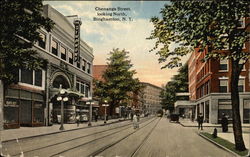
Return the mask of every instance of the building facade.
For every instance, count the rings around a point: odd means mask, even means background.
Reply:
[[[142,85],[144,85],[145,89],[144,87],[143,93],[140,97],[139,99],[142,99],[139,101],[143,103],[141,105],[145,113],[150,114],[156,114],[158,110],[162,109],[160,94],[163,89],[159,87],[149,83],[143,82],[142,81]]]
[[[225,59],[221,60],[211,59],[205,62],[201,61],[209,51],[206,48],[203,53],[198,52],[197,47],[190,57],[188,61],[189,71],[189,85],[190,99],[196,106],[196,118],[199,113],[202,113],[204,116],[204,121],[211,123],[219,123],[222,117],[222,112],[229,116],[229,120],[232,120],[231,102],[231,98],[230,91],[231,93],[230,84],[231,79],[230,74],[232,69],[230,68],[231,62]],[[239,87],[238,85],[240,100],[240,112],[241,118],[243,123],[249,123],[250,115],[250,74],[249,69],[250,63],[248,60],[240,74],[239,83]],[[245,23],[249,23],[249,18],[243,18],[242,26],[238,29],[245,29]],[[249,43],[245,43],[243,47],[243,52],[249,52]],[[226,53],[227,51],[226,49],[220,52]],[[241,64],[245,61],[241,60],[239,64]]]
[[[43,40],[38,42],[34,45],[33,49],[37,50],[39,56],[48,61],[46,68],[35,71],[26,69],[20,69],[17,71],[18,83],[9,87],[5,93],[5,103],[3,108],[4,112],[4,122],[5,128],[16,128],[22,126],[35,126],[48,125],[54,122],[58,122],[58,115],[60,115],[60,103],[57,99],[60,85],[66,90],[68,99],[64,106],[64,119],[66,123],[75,122],[75,116],[81,112],[84,112],[84,105],[86,108],[86,102],[81,101],[83,98],[90,97],[92,92],[92,77],[93,49],[86,44],[82,39],[80,42],[80,61],[75,62],[74,43],[74,39],[75,29],[72,23],[63,15],[49,5],[45,5],[43,8],[43,15],[49,18],[56,23],[50,33],[42,29],[38,31]]]

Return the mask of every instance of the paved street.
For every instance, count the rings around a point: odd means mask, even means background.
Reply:
[[[19,156],[21,151],[23,151],[25,157],[30,157],[37,156],[41,157],[56,156],[74,157],[85,156],[102,156],[107,157],[116,156],[129,157],[127,156],[150,157],[189,157],[230,157],[233,155],[219,148],[197,135],[197,128],[186,128],[176,123],[170,123],[166,118],[142,118],[139,129],[133,129],[132,125],[130,121],[126,121],[109,125],[75,130],[43,136],[37,137],[30,139],[31,138],[20,140],[18,144],[15,140],[4,143],[5,152],[13,156]]]

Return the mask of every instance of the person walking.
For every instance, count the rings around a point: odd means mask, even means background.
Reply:
[[[198,126],[198,131],[199,129],[203,130],[203,118],[204,118],[202,114],[203,113],[200,113],[197,118]]]
[[[222,126],[222,132],[227,132],[228,130],[228,120],[227,116],[223,113],[222,114],[222,118],[221,122]]]
[[[138,119],[136,114],[134,114],[133,117],[133,125],[134,129],[137,129],[139,127],[138,124]]]
[[[79,127],[80,121],[80,117],[79,113],[76,117],[77,127]]]

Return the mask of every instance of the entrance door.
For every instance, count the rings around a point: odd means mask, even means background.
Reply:
[[[30,100],[21,100],[20,107],[20,125],[27,126],[31,126],[32,124],[32,101]]]
[[[209,101],[206,101],[205,104],[205,122],[209,123]]]

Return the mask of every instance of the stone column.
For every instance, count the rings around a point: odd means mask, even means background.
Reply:
[[[3,153],[2,146],[2,134],[4,122],[4,118],[3,113],[4,115],[3,111],[4,103],[4,85],[2,80],[0,80],[0,156],[4,154],[1,153]]]

